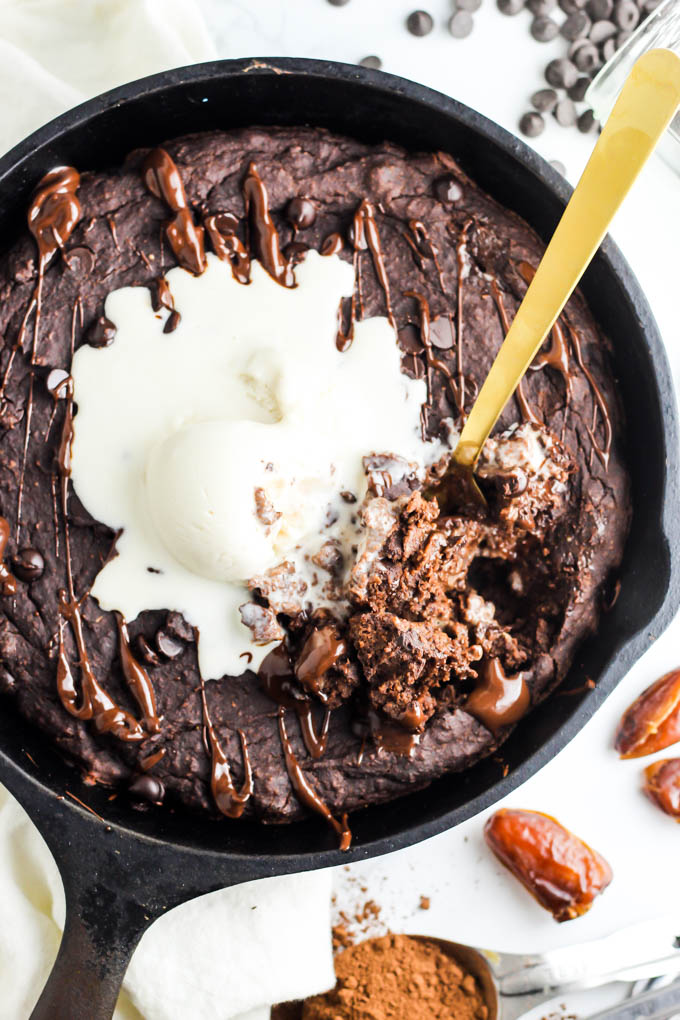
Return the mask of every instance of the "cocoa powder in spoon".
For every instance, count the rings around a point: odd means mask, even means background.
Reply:
[[[271,1015],[273,1020],[296,1016],[304,1020],[454,1020],[487,1020],[487,1010],[474,977],[466,971],[433,940],[411,938],[406,935],[388,935],[362,942],[339,953],[335,960],[337,984],[330,992],[313,997],[298,1005],[299,1012],[278,1012],[283,1007],[276,1007]]]

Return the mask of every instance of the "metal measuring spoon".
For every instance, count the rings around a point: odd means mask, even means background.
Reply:
[[[616,981],[632,981],[669,974],[680,975],[680,919],[665,918],[628,927],[602,939],[531,955],[500,953],[428,936],[411,936],[425,942],[433,942],[475,977],[488,1012],[488,1020],[518,1020],[533,1008],[565,992],[585,990]],[[663,989],[646,993],[650,996],[671,990]],[[630,1009],[637,1000],[628,999],[625,1006]],[[641,1012],[640,1017],[654,1015]]]

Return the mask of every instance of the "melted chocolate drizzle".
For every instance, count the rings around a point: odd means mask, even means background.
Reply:
[[[181,319],[180,313],[176,310],[173,296],[166,278],[163,275],[155,280],[151,291],[152,307],[155,312],[159,312],[164,309],[170,313],[163,327],[163,332],[167,334],[174,331],[178,326]]]
[[[464,415],[464,409],[466,393],[466,383],[464,373],[463,345],[464,337],[464,321],[463,317],[464,299],[464,272],[465,266],[464,257],[469,231],[474,221],[468,219],[464,225],[457,243],[456,250],[457,276],[457,317],[456,340],[456,359],[457,393],[455,397],[457,409],[460,415]]]
[[[184,187],[178,168],[166,150],[157,147],[146,158],[142,166],[143,179],[148,190],[156,197],[164,201],[174,215],[166,225],[165,232],[173,252],[180,266],[195,275],[200,275],[206,268],[203,227],[196,224],[188,204]]]
[[[577,363],[587,379],[593,394],[595,405],[593,411],[593,426],[587,430],[594,450],[604,469],[607,470],[610,456],[613,436],[613,430],[611,418],[607,401],[592,373],[584,362],[580,339],[576,330],[569,324],[568,328]],[[596,438],[595,431],[597,423],[596,418],[598,408],[601,415],[604,432],[604,443],[601,447]]]
[[[367,199],[363,199],[355,213],[352,228],[352,236],[355,253],[359,253],[367,249],[370,251],[377,278],[382,288],[385,297],[387,318],[396,331],[396,324],[393,312],[389,282],[373,205]]]
[[[153,685],[147,672],[137,660],[131,650],[126,620],[121,613],[116,611],[115,615],[119,638],[119,651],[123,673],[130,689],[142,713],[142,723],[150,734],[159,733],[161,726],[161,720],[158,715]]]
[[[480,683],[469,696],[464,706],[465,710],[496,735],[505,727],[513,724],[523,717],[530,707],[530,695],[522,673],[510,677],[506,675],[498,657],[484,661],[480,673]]]
[[[265,694],[280,707],[292,709],[297,715],[303,740],[310,757],[316,760],[321,759],[326,751],[331,713],[327,708],[325,712],[320,729],[317,733],[313,717],[311,699],[299,689],[285,645],[279,644],[267,655],[260,666],[259,675]]]
[[[420,338],[425,351],[427,369],[428,399],[431,399],[431,382],[430,371],[435,370],[440,372],[445,379],[455,403],[460,409],[459,392],[459,387],[450,368],[447,363],[437,356],[434,352],[430,334],[430,326],[431,322],[429,304],[425,296],[415,291],[405,291],[404,296],[412,298],[419,304],[419,316]]]
[[[250,254],[236,232],[239,220],[232,213],[219,213],[206,216],[203,221],[211,241],[215,254],[223,261],[230,263],[234,279],[244,285],[250,283]]]
[[[295,280],[292,267],[282,254],[279,235],[269,209],[267,189],[259,174],[256,164],[251,162],[243,184],[243,192],[250,233],[250,247],[268,273],[281,285],[287,287],[295,287]]]
[[[351,847],[352,834],[348,824],[348,817],[345,812],[338,821],[310,784],[299,764],[295,755],[287,733],[285,722],[285,708],[281,705],[277,711],[279,732],[286,767],[292,786],[299,801],[310,810],[322,816],[338,835],[340,840],[339,850],[346,851]]]
[[[204,684],[201,684],[201,693],[205,733],[209,744],[211,759],[211,770],[210,785],[213,799],[220,813],[232,819],[241,818],[254,789],[253,774],[245,735],[242,730],[238,730],[241,745],[244,773],[244,781],[239,791],[233,781],[228,760],[222,749],[209,714]]]

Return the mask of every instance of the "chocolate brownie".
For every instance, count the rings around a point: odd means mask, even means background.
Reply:
[[[478,470],[487,508],[455,500],[444,456],[421,477],[394,450],[365,450],[367,496],[355,507],[362,538],[343,569],[332,542],[320,553],[319,568],[335,579],[339,611],[285,598],[287,565],[253,580],[242,611],[245,639],[277,642],[257,672],[201,682],[194,630],[172,605],[126,622],[87,595],[102,564],[115,554],[117,534],[87,513],[69,479],[74,404],[70,370],[73,352],[84,344],[115,345],[115,325],[103,315],[107,294],[130,285],[151,288],[157,308],[173,308],[163,274],[177,264],[197,275],[204,269],[206,247],[230,265],[235,278],[246,285],[253,257],[284,287],[294,283],[295,266],[310,248],[354,263],[358,288],[340,310],[338,346],[351,345],[353,320],[386,315],[396,327],[404,374],[427,381],[423,434],[445,443],[470,408],[544,249],[528,225],[484,194],[447,153],[409,153],[391,144],[369,145],[311,128],[250,128],[187,136],[151,152],[134,152],[122,168],[94,174],[61,167],[41,182],[29,211],[29,227],[0,262],[0,332],[5,341],[1,373],[0,510],[4,518],[0,650],[0,689],[94,781],[128,788],[132,797],[269,822],[288,822],[315,809],[348,838],[343,812],[400,796],[492,753],[526,712],[565,676],[580,642],[597,627],[603,585],[620,562],[630,517],[629,483],[621,452],[622,416],[604,338],[579,292],[573,296],[486,447]],[[264,524],[274,511],[262,495],[256,508]]]

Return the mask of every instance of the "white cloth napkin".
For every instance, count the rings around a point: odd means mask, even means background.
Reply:
[[[331,872],[269,879],[202,897],[168,913],[145,934],[132,960],[115,1020],[224,1020],[249,1010],[248,1020],[265,1020],[269,1004],[322,992],[334,984],[330,931]],[[213,58],[214,50],[195,0],[0,0],[0,154],[60,112],[102,91],[161,70]],[[0,1020],[27,1020],[57,953],[64,916],[63,890],[56,866],[43,840],[16,801],[0,785]]]

